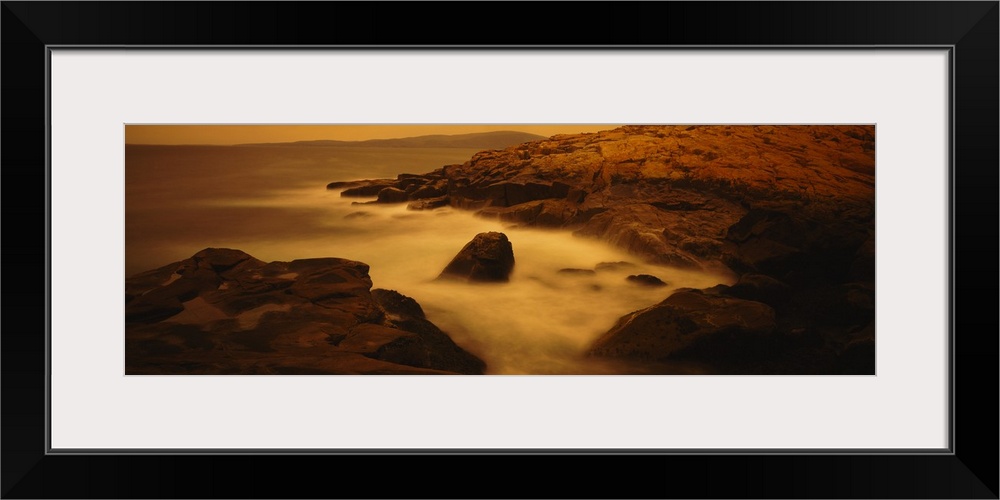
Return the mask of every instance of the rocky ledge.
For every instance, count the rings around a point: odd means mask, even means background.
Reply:
[[[342,196],[376,197],[371,203],[408,203],[410,209],[430,209],[450,205],[516,225],[561,228],[604,240],[653,263],[680,267],[731,270],[741,279],[735,286],[703,290],[695,301],[689,291],[675,300],[688,305],[665,301],[625,317],[591,350],[592,355],[661,360],[685,358],[706,362],[712,371],[732,373],[874,373],[875,189],[875,131],[873,126],[627,126],[593,134],[561,135],[500,150],[482,151],[462,165],[449,165],[425,174],[401,174],[398,178],[330,184],[330,189],[343,189]],[[697,325],[734,310],[762,312],[765,307],[774,318],[743,331],[737,323],[718,330]],[[744,359],[721,351],[719,339],[742,338]],[[666,339],[686,335],[708,338],[690,345]]]
[[[804,250],[809,234],[757,236],[753,226],[792,216],[793,231],[822,229],[822,237],[836,233],[851,233],[842,247],[859,247],[868,235],[866,230],[874,215],[874,126],[628,126],[593,134],[561,135],[500,150],[482,151],[463,164],[446,166],[426,174],[400,174],[398,178],[330,183],[329,189],[341,189],[345,197],[375,197],[374,203],[407,203],[412,209],[428,209],[448,205],[518,225],[569,228],[582,235],[604,239],[653,262],[683,266],[713,266],[720,262],[735,268],[750,268],[777,254]],[[732,235],[728,230],[742,221]]]
[[[125,361],[127,374],[483,374],[485,363],[456,345],[448,336],[425,318],[422,310],[415,300],[391,290],[373,289],[367,264],[338,258],[321,258],[266,263],[238,250],[208,248],[187,259],[126,279],[125,299]]]

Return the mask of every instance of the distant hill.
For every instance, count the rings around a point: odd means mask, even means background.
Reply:
[[[514,131],[497,131],[491,132],[449,135],[429,135],[405,138],[383,139],[376,139],[361,141],[348,141],[326,140],[302,141],[283,143],[262,143],[242,144],[238,146],[278,146],[301,147],[372,147],[449,148],[500,149],[528,142],[547,139],[540,135]]]

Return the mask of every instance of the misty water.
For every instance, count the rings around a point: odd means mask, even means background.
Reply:
[[[207,247],[237,248],[263,261],[326,257],[348,258],[369,264],[374,288],[394,289],[419,301],[428,318],[451,336],[456,343],[485,360],[490,374],[593,374],[631,372],[623,365],[584,357],[585,350],[624,314],[655,304],[679,287],[705,287],[732,282],[732,277],[644,264],[641,260],[605,243],[563,231],[511,227],[448,207],[430,211],[408,211],[405,205],[356,205],[364,199],[342,197],[324,187],[331,181],[394,177],[400,173],[421,173],[467,160],[477,150],[421,148],[126,146],[125,203],[126,277],[182,260]],[[502,230],[512,243],[516,263],[509,284],[470,284],[434,280],[460,249],[478,233]],[[559,273],[560,268],[594,269],[601,262],[629,261],[634,267],[582,275]],[[648,288],[625,281],[627,274],[652,274],[669,283],[668,287]]]

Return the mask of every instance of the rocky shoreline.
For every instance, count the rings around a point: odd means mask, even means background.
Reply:
[[[701,374],[875,374],[875,146],[873,126],[629,126],[593,134],[561,135],[502,149],[479,152],[464,164],[449,165],[424,174],[402,174],[394,179],[331,182],[328,187],[346,197],[373,198],[356,204],[405,204],[411,210],[461,209],[512,226],[558,229],[609,243],[648,263],[736,276],[735,281],[703,289],[682,288],[664,292],[672,278],[628,271],[628,262],[603,262],[592,268],[553,268],[552,273],[584,278],[611,268],[649,297],[649,306],[624,315],[585,351],[585,357],[631,367],[629,373],[677,373],[677,366],[689,366]],[[127,374],[484,374],[487,365],[427,319],[418,303],[397,291],[374,288],[366,264],[336,257],[265,263],[239,250],[208,248],[188,258],[125,280],[125,357]],[[437,279],[501,287],[510,280],[515,260],[509,239],[501,232],[474,234]]]
[[[431,210],[449,205],[517,226],[558,228],[613,244],[650,263],[686,268],[733,271],[740,279],[732,288],[722,285],[702,290],[679,290],[662,301],[651,291],[652,307],[626,315],[591,348],[590,355],[647,362],[700,362],[716,373],[749,374],[875,374],[875,153],[874,126],[629,126],[593,134],[561,135],[500,150],[479,152],[464,164],[446,166],[425,174],[403,174],[394,179],[336,182],[327,186],[347,197],[375,197],[370,203],[405,203],[412,210]]]
[[[456,345],[449,336],[428,320],[415,300],[392,290],[373,289],[367,264],[338,258],[324,258],[265,263],[239,250],[211,248],[200,251],[190,258],[127,279],[125,290],[125,374],[483,374],[485,362]]]

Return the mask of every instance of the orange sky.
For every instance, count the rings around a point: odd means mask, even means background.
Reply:
[[[205,144],[224,145],[266,142],[289,142],[307,140],[344,140],[348,141],[374,139],[409,137],[436,134],[456,134],[508,130],[522,131],[545,136],[564,134],[592,132],[615,128],[619,125],[530,125],[509,124],[505,125],[125,125],[125,143],[130,144]]]

